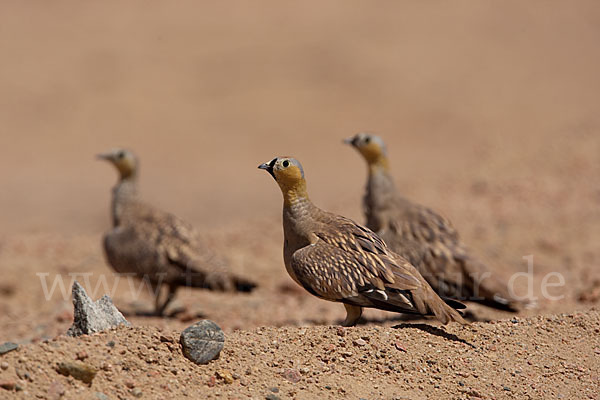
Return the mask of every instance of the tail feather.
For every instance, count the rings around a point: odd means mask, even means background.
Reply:
[[[382,293],[382,291],[374,290],[367,291],[362,293],[363,302],[357,302],[356,305],[367,307],[372,307],[388,311],[411,314],[430,315],[434,316],[440,321],[445,324],[451,321],[455,321],[463,324],[467,323],[456,309],[466,309],[465,305],[457,301],[450,299],[441,299],[425,282],[426,287],[422,287],[415,290],[405,290],[389,289]]]
[[[518,312],[527,307],[530,302],[513,299],[508,288],[508,284],[502,281],[495,276],[490,276],[480,280],[478,277],[489,275],[489,271],[481,261],[471,257],[467,257],[463,260],[463,265],[464,273],[473,279],[468,295],[467,300],[479,303],[489,307],[511,312]]]

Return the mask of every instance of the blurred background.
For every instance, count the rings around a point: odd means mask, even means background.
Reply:
[[[241,218],[279,215],[280,192],[255,166],[276,155],[294,155],[303,161],[313,198],[325,207],[338,208],[359,219],[358,198],[363,190],[365,168],[357,154],[341,145],[341,139],[363,130],[377,132],[387,140],[397,180],[423,201],[436,204],[446,188],[464,181],[540,185],[546,175],[564,175],[568,183],[596,165],[578,164],[569,157],[580,152],[597,155],[600,102],[600,7],[596,1],[502,1],[414,2],[308,1],[212,2],[108,1],[86,4],[76,1],[9,1],[0,4],[0,131],[0,232],[99,232],[108,226],[108,200],[117,174],[111,168],[94,160],[94,154],[120,145],[136,150],[142,162],[141,181],[143,194],[150,200],[204,226],[235,223]]]
[[[110,190],[117,178],[113,167],[95,160],[95,154],[121,145],[133,149],[141,160],[141,192],[147,201],[181,216],[212,237],[215,248],[232,260],[232,268],[254,274],[265,288],[246,301],[198,291],[179,298],[186,305],[201,303],[201,311],[227,328],[267,324],[298,324],[310,317],[327,324],[343,316],[342,308],[291,290],[281,255],[281,195],[273,180],[256,166],[278,155],[293,155],[303,162],[312,199],[322,207],[363,221],[360,204],[367,173],[362,159],[341,140],[360,131],[376,132],[386,140],[397,184],[405,195],[450,217],[468,243],[502,275],[527,269],[522,256],[535,255],[536,288],[547,272],[560,271],[568,283],[557,291],[567,300],[541,305],[542,310],[565,311],[579,306],[579,296],[600,273],[600,182],[600,3],[596,1],[346,1],[177,1],[4,1],[0,5],[0,263],[4,276],[3,322],[15,322],[7,337],[32,336],[30,327],[46,319],[38,334],[46,336],[58,320],[57,333],[69,326],[69,301],[56,296],[54,303],[44,302],[36,273],[66,274],[73,271],[109,273],[100,248],[101,233],[109,228]],[[122,290],[114,298],[119,306],[131,301]]]

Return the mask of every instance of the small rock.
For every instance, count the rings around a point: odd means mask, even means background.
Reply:
[[[299,382],[302,378],[302,377],[299,371],[295,369],[288,369],[283,372],[283,377],[287,380],[293,383],[295,383]]]
[[[108,396],[105,394],[101,392],[95,392],[95,397],[99,400],[110,400]]]
[[[207,382],[207,385],[210,387],[214,387],[216,384],[216,377],[213,375],[212,377],[211,375]]]
[[[130,324],[123,316],[119,310],[115,307],[110,297],[106,295],[97,301],[93,302],[79,283],[75,281],[72,288],[72,293],[74,309],[74,322],[67,332],[67,336],[79,336],[103,331],[121,325],[125,325],[129,326]]]
[[[82,361],[89,357],[86,351],[83,350],[76,353],[76,359]]]
[[[131,393],[134,397],[138,398],[142,397],[143,393],[141,389],[139,388],[135,388],[131,390]]]
[[[10,342],[6,342],[0,345],[0,355],[16,350],[18,348],[18,344],[17,344]]]
[[[135,383],[133,381],[129,380],[128,380],[124,382],[125,386],[130,389],[133,389],[135,387]]]
[[[220,370],[216,372],[216,377],[219,379],[223,380],[226,384],[230,384],[234,382],[234,380],[230,372],[226,370]]]
[[[76,379],[83,381],[85,383],[90,384],[94,378],[97,372],[96,369],[84,363],[80,362],[60,362],[56,368],[59,373],[66,376],[71,376]]]
[[[396,340],[395,345],[396,349],[403,352],[407,352],[406,348],[403,346],[401,342],[397,341]]]
[[[223,349],[225,337],[223,332],[219,326],[210,320],[202,320],[187,328],[181,333],[180,340],[184,356],[197,364],[206,364],[210,361],[218,358],[221,351]]]
[[[360,347],[365,346],[367,344],[365,340],[361,338],[362,339],[357,339],[353,341],[353,344]]]
[[[15,390],[16,386],[16,382],[11,380],[6,380],[4,381],[0,381],[0,388],[2,388],[6,390]]]
[[[0,368],[3,370],[7,370],[9,368],[9,364],[7,362],[4,362],[0,363]]]
[[[15,371],[19,379],[28,381],[33,382],[33,379],[30,374],[26,371],[24,371],[20,368],[15,368]]]
[[[277,387],[271,387],[269,390],[274,393],[278,393],[279,392],[279,388]]]
[[[65,387],[58,381],[54,380],[51,384],[47,392],[49,400],[50,399],[58,399],[64,395],[66,391]]]
[[[280,398],[276,395],[271,393],[271,394],[266,395],[265,398],[267,400],[280,400]]]
[[[343,328],[345,327],[337,327],[336,330],[337,335],[341,337],[344,337],[346,333],[345,329]]]
[[[172,336],[160,335],[159,339],[161,343],[162,342],[165,343],[165,342],[170,343],[174,343],[175,341]]]

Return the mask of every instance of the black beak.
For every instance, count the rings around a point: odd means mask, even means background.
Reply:
[[[112,158],[112,154],[110,153],[101,153],[96,155],[96,159],[101,160],[109,160],[109,162]]]
[[[276,181],[276,178],[273,171],[274,166],[277,160],[277,158],[275,158],[268,163],[263,163],[258,166],[259,169],[261,169],[265,170],[270,173],[270,174]]]
[[[356,136],[348,138],[347,138],[343,140],[343,143],[354,146],[356,145],[357,141],[358,140]]]

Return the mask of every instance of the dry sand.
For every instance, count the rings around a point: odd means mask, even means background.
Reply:
[[[217,3],[140,1],[88,3],[8,0],[0,3],[0,185],[0,341],[18,341],[21,349],[0,357],[0,382],[14,381],[22,391],[0,390],[0,396],[52,398],[64,390],[64,398],[132,398],[136,388],[146,397],[282,398],[600,398],[600,324],[597,306],[600,295],[600,77],[600,7],[596,1],[410,2],[306,2],[291,4],[274,1]],[[303,161],[312,198],[318,205],[362,221],[360,202],[366,170],[358,156],[340,140],[361,130],[375,131],[387,139],[395,179],[406,195],[440,211],[454,222],[467,243],[504,278],[529,269],[524,257],[533,256],[532,289],[539,306],[515,316],[470,304],[472,326],[441,328],[431,321],[406,321],[393,314],[368,310],[363,326],[340,330],[335,327],[345,315],[342,306],[317,300],[295,286],[283,268],[280,190],[256,165],[277,155],[291,154]],[[115,281],[103,258],[99,240],[109,225],[108,205],[115,172],[92,156],[114,146],[130,146],[142,158],[141,185],[144,198],[191,221],[230,262],[233,270],[254,276],[262,285],[253,294],[236,296],[182,290],[172,307],[185,310],[172,319],[138,317],[135,312],[152,308],[149,294],[134,295],[126,281]],[[60,337],[71,324],[72,310],[68,293],[72,275],[87,276],[94,299],[107,292],[135,327],[81,339]],[[216,322],[226,331],[227,343],[219,361],[199,368],[183,358],[176,343],[160,342],[160,334],[177,339],[180,331],[202,316]],[[90,387],[55,372],[56,362],[75,359],[79,357],[101,370]],[[46,299],[41,279],[51,285],[57,276],[64,279],[65,297],[58,288]],[[565,284],[542,291],[544,278],[560,272]],[[234,377],[229,385],[217,372]],[[518,289],[525,290],[528,282],[521,278]],[[286,379],[299,372],[299,383]]]

